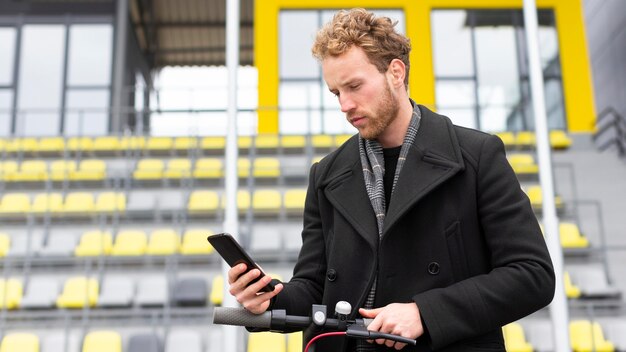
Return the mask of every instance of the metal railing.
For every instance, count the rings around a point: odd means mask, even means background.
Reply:
[[[613,146],[617,147],[618,155],[623,158],[626,153],[626,118],[616,111],[613,107],[609,106],[602,111],[598,116],[596,121],[597,131],[593,136],[593,140],[597,147],[602,151],[603,151]]]

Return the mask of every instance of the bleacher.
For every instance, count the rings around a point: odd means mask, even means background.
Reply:
[[[222,261],[213,251],[205,237],[221,230],[226,200],[224,193],[224,137],[173,137],[103,136],[99,137],[53,137],[0,139],[0,220],[4,225],[0,232],[0,254],[1,260],[0,297],[2,338],[0,352],[21,351],[218,351],[221,343],[219,329],[210,325],[212,307],[222,303],[224,282],[221,272]],[[288,280],[300,246],[301,221],[309,167],[325,154],[341,145],[350,135],[240,136],[237,169],[239,184],[237,199],[242,243],[266,270]],[[599,239],[586,237],[587,223],[576,215],[576,200],[561,196],[557,181],[556,203],[561,217],[560,238],[565,255],[567,295],[573,307],[590,302],[620,306],[622,292],[611,282],[599,251],[604,245]],[[573,320],[571,327],[574,351],[626,351],[626,317],[599,317]],[[541,201],[533,133],[524,132],[498,134],[506,145],[509,159],[540,219]],[[504,328],[508,351],[553,351],[546,310]],[[247,351],[296,351],[300,351],[301,334],[281,335],[268,333],[246,335]],[[556,153],[567,149],[573,142],[561,131],[551,132],[551,144]]]

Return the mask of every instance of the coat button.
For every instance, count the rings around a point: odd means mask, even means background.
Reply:
[[[335,270],[333,269],[329,269],[327,272],[327,279],[332,282],[336,280],[337,276],[337,274]]]
[[[431,262],[430,264],[429,262],[427,269],[428,269],[428,273],[432,275],[436,275],[439,274],[440,268],[440,267],[439,263],[435,262]]]

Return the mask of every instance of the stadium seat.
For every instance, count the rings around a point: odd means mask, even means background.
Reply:
[[[106,164],[103,160],[97,159],[86,159],[79,162],[78,169],[70,173],[69,180],[76,181],[98,181],[106,179]]]
[[[224,296],[224,279],[222,275],[218,275],[213,278],[211,285],[211,290],[209,299],[211,304],[215,306],[219,306],[222,304]]]
[[[134,282],[131,278],[123,276],[111,276],[109,275],[104,278],[100,295],[97,303],[98,307],[105,307],[109,308],[114,307],[127,307],[131,306],[135,292]]]
[[[122,352],[122,340],[120,335],[118,332],[105,330],[101,330],[99,331],[92,331],[87,334],[84,339],[83,344],[82,352]]]
[[[185,255],[205,255],[213,253],[214,249],[208,242],[206,238],[213,234],[210,230],[200,229],[187,229],[184,234],[180,252]]]
[[[92,138],[88,137],[71,137],[66,141],[67,150],[71,152],[79,152],[88,153],[93,151],[94,142]]]
[[[191,160],[187,158],[177,158],[175,159],[170,159],[167,163],[167,167],[164,173],[164,177],[170,179],[185,179],[191,177]]]
[[[128,213],[133,214],[147,214],[145,213],[153,214],[154,210],[157,205],[157,201],[158,195],[151,191],[141,190],[135,190],[129,193],[128,202],[126,209]]]
[[[239,149],[250,149],[252,145],[252,137],[250,136],[239,136],[238,139],[237,144]]]
[[[178,352],[182,351],[189,352],[199,352],[203,351],[201,336],[198,332],[192,331],[186,329],[184,330],[175,330],[170,332],[167,337],[165,345],[165,352]]]
[[[287,352],[301,352],[303,349],[303,336],[302,332],[296,332],[292,333],[287,334]]]
[[[161,306],[165,305],[168,299],[168,286],[166,278],[163,274],[156,276],[145,276],[139,279],[137,286],[137,294],[134,301],[140,306]]]
[[[568,272],[564,270],[563,275],[564,283],[564,287],[567,298],[570,298],[575,299],[580,297],[581,296],[581,292],[579,288],[573,284],[570,276]]]
[[[306,194],[306,189],[290,189],[285,191],[284,196],[284,206],[287,212],[301,215],[303,211],[305,202]]]
[[[180,239],[177,233],[172,229],[159,229],[151,232],[149,242],[147,248],[146,253],[150,255],[170,255],[178,253],[180,246]]]
[[[254,160],[253,165],[254,168],[253,175],[256,178],[278,178],[280,175],[280,163],[278,158],[272,157],[259,157]]]
[[[12,174],[10,181],[19,182],[42,182],[48,180],[48,166],[46,162],[42,160],[24,160],[20,165],[18,171]]]
[[[72,277],[66,280],[62,293],[57,299],[57,307],[62,308],[82,308],[87,306],[94,307],[98,301],[99,287],[98,281],[93,278],[88,278],[78,276],[80,277]]]
[[[18,308],[20,304],[23,294],[23,286],[22,282],[18,279],[12,278],[7,280],[0,278],[0,309],[4,309],[11,310]]]
[[[126,209],[126,195],[121,192],[102,192],[97,195],[96,200],[95,207],[95,211],[101,213],[107,213],[124,212]]]
[[[112,237],[111,233],[98,230],[92,230],[84,233],[81,237],[79,244],[76,248],[74,252],[75,255],[81,257],[86,256],[90,256],[109,255],[112,249]]]
[[[565,149],[569,148],[572,144],[572,141],[563,130],[554,130],[550,131],[549,136],[550,144],[553,149]]]
[[[126,150],[124,151],[133,150],[139,150],[144,149],[146,142],[146,141],[145,137],[141,136],[124,136],[120,138],[120,146],[121,150]]]
[[[0,257],[2,257],[6,256],[10,249],[11,245],[11,238],[8,234],[1,232],[0,233]]]
[[[516,145],[520,148],[526,149],[533,148],[536,144],[536,140],[535,133],[531,131],[519,131],[516,136]]]
[[[278,135],[274,134],[262,134],[255,136],[255,148],[261,151],[266,150],[277,150],[279,146],[279,139]]]
[[[267,331],[267,332],[250,333],[248,341],[247,352],[265,352],[269,351],[276,352],[286,352],[286,339],[284,334],[276,333]]]
[[[574,352],[613,352],[614,348],[613,344],[605,339],[603,333],[602,329],[599,323],[586,320],[576,320],[571,322],[569,326],[570,332],[570,343]]]
[[[70,178],[71,174],[76,171],[76,162],[72,160],[55,160],[50,163],[50,179],[53,181],[63,181]]]
[[[250,176],[251,174],[251,168],[252,164],[249,159],[245,158],[239,158],[237,161],[237,173],[239,178],[246,178]]]
[[[31,205],[30,196],[25,193],[9,193],[3,195],[0,205],[0,215],[11,215],[13,216],[18,215],[22,215],[31,211]]]
[[[72,192],[67,195],[63,207],[63,212],[76,214],[83,213],[91,213],[95,211],[95,207],[94,196],[91,192]]]
[[[6,160],[4,161],[0,161],[0,181],[11,181],[12,178],[14,173],[18,172],[18,165],[16,161],[10,160]]]
[[[162,179],[164,170],[164,163],[162,159],[157,159],[147,158],[139,161],[135,170],[133,173],[133,178],[139,180],[158,180]]]
[[[265,190],[258,190],[254,192],[253,197],[252,204],[254,212],[260,214],[278,214],[281,208],[282,204],[282,197],[279,191],[271,189],[267,189]]]
[[[201,145],[200,145],[203,150],[222,151],[224,150],[225,146],[225,138],[223,137],[204,137],[201,141]]]
[[[173,148],[178,151],[188,151],[194,149],[196,149],[199,144],[198,139],[195,137],[176,137],[174,140],[173,144]]]
[[[526,192],[530,200],[532,207],[536,210],[540,210],[543,205],[542,201],[543,201],[542,189],[541,186],[535,185],[536,186],[531,186],[527,188]],[[557,209],[563,209],[563,202],[560,196],[555,195],[555,205]]]
[[[9,153],[21,153],[19,152],[28,153],[32,153],[36,151],[38,146],[38,142],[36,138],[28,137],[19,137],[11,139],[7,142],[5,146],[5,150]]]
[[[284,150],[290,150],[294,149],[299,150],[304,149],[306,145],[306,140],[305,136],[299,135],[283,135],[285,136],[281,136],[281,148]]]
[[[173,149],[173,139],[170,137],[149,137],[144,148],[150,151],[161,152],[169,151]]]
[[[612,320],[604,324],[606,335],[607,339],[613,343],[616,350],[619,351],[626,351],[626,319],[622,318],[620,319]]]
[[[31,208],[31,212],[38,214],[50,213],[55,214],[63,212],[64,209],[63,204],[63,196],[59,193],[40,193],[35,195]]]
[[[121,150],[121,146],[119,138],[115,136],[100,136],[94,138],[93,143],[93,151],[97,153],[112,153]]]
[[[506,352],[533,352],[533,346],[527,342],[525,336],[523,328],[519,323],[514,322],[506,325],[502,327],[505,344]]]
[[[25,294],[22,299],[20,304],[20,308],[25,309],[45,309],[54,307],[56,305],[56,301],[59,294],[60,285],[56,278],[55,278],[45,276],[31,277],[27,286]]]
[[[39,337],[33,333],[21,332],[12,332],[14,333],[9,333],[4,336],[0,345],[0,352],[40,352],[40,346]]]
[[[54,153],[55,154],[61,154],[65,149],[65,139],[62,137],[43,137],[39,139],[37,146],[37,152],[41,153],[50,154]]]
[[[138,230],[120,230],[116,236],[114,244],[111,251],[111,256],[140,256],[145,254],[147,246],[147,238],[145,232]]]
[[[332,135],[313,135],[312,137],[311,135],[311,140],[312,146],[316,149],[322,149],[324,150],[333,148],[335,145],[335,143]]]
[[[6,256],[9,257],[32,257],[39,252],[42,244],[43,234],[43,229],[36,229],[30,228],[21,233],[13,233],[11,240],[11,246]]]
[[[237,193],[237,207],[239,212],[242,213],[246,211],[250,208],[251,204],[251,199],[250,192],[246,190],[238,190]],[[227,205],[227,202],[226,195],[224,192],[222,195],[222,206],[224,209]]]
[[[221,159],[213,158],[201,158],[196,161],[192,176],[195,178],[202,179],[219,179],[224,176],[223,163]]]
[[[350,134],[338,134],[340,135],[335,135],[334,139],[335,145],[336,147],[340,147],[342,145],[354,135]]]
[[[42,346],[42,352],[54,351],[73,352],[80,352],[80,345],[79,336],[76,334],[62,331],[47,334],[43,337]]]
[[[495,135],[499,137],[502,141],[506,149],[511,148],[512,148],[516,146],[516,141],[514,133],[509,131],[501,131],[503,132],[498,132],[493,135]]]
[[[217,211],[219,206],[219,198],[218,194],[214,191],[204,190],[197,190],[192,192],[189,198],[188,205],[188,211],[192,213],[213,213]]]
[[[560,241],[562,248],[589,248],[589,242],[587,238],[581,234],[577,225],[573,223],[561,222],[559,225]]]
[[[50,235],[48,239],[47,245],[42,248],[38,251],[39,256],[52,257],[69,257],[73,255],[75,248],[77,244],[77,237],[75,233],[68,232],[66,233],[55,233]]]
[[[607,277],[603,269],[600,265],[593,265],[587,264],[585,265],[568,265],[566,268],[571,278],[571,282],[579,288],[581,293],[581,297],[586,298],[618,298],[622,295],[619,289],[608,282]]]
[[[207,302],[208,292],[207,282],[204,278],[192,277],[188,277],[177,280],[173,292],[173,304],[176,306],[205,306]]]
[[[157,335],[153,333],[138,333],[130,336],[128,340],[128,345],[127,352],[162,352],[162,343]]]
[[[515,154],[508,155],[508,160],[515,173],[519,176],[524,176],[537,175],[539,171],[539,168],[531,154],[524,154],[519,153]]]

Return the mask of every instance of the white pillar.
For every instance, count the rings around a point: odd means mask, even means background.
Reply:
[[[559,236],[558,221],[555,204],[554,182],[553,178],[550,146],[544,97],[544,84],[539,52],[537,10],[535,0],[524,0],[524,20],[528,55],[530,83],[536,131],[536,139],[539,169],[539,174],[543,200],[542,209],[543,223],[547,245],[553,262],[556,278],[556,287],[555,296],[549,308],[552,321],[556,352],[567,352],[571,351],[569,340],[568,321],[569,323],[567,299],[564,292],[563,269],[563,256]]]

